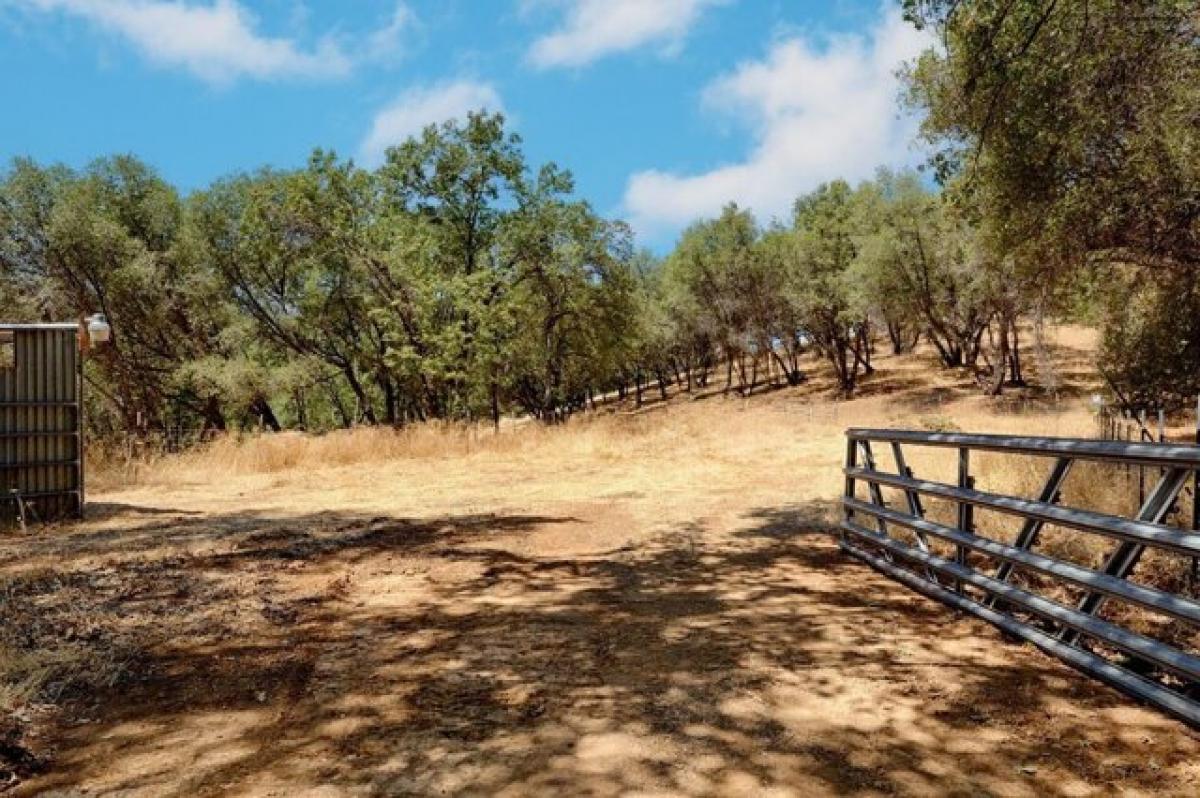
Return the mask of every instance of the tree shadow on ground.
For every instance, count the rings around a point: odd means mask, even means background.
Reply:
[[[63,728],[53,772],[26,785],[30,791],[92,789],[169,796],[221,794],[230,790],[297,792],[322,786],[354,794],[615,795],[643,789],[689,794],[878,794],[1041,795],[1121,788],[1166,791],[1183,788],[1181,769],[1199,750],[1193,734],[1025,648],[1004,643],[992,630],[907,591],[839,553],[831,537],[827,502],[754,510],[736,535],[716,535],[699,522],[668,531],[652,544],[575,557],[532,557],[517,544],[531,531],[576,523],[573,518],[487,515],[418,520],[328,513],[286,519],[249,513],[153,522],[137,529],[81,535],[76,542],[107,565],[60,568],[61,600],[84,602],[93,617],[122,627],[137,640],[118,679],[72,698],[74,716],[90,722]],[[29,554],[55,555],[31,542]]]

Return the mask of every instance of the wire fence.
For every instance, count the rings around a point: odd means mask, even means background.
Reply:
[[[1160,410],[1152,419],[1144,412],[1132,414],[1101,404],[1097,413],[1098,438],[1119,442],[1166,443],[1169,437],[1166,413]],[[1200,532],[1200,470],[1193,473],[1191,484],[1183,489],[1177,502],[1171,509],[1171,515],[1178,515],[1186,504],[1181,504],[1180,499],[1190,504],[1189,529]],[[1120,467],[1128,483],[1136,480],[1139,503],[1145,500],[1148,476],[1147,467],[1140,465],[1134,466],[1127,462]],[[1200,399],[1198,397],[1194,428],[1186,437],[1200,446]],[[1200,562],[1193,564],[1193,581],[1200,581]]]
[[[122,457],[130,460],[147,457],[181,453],[229,434],[225,431],[212,428],[184,427],[170,427],[159,429],[110,431],[99,434],[89,434],[88,447],[106,457]]]

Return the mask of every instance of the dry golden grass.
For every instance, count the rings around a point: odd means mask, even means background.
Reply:
[[[227,435],[181,456],[101,457],[91,465],[94,490],[144,492],[193,486],[209,497],[254,492],[283,506],[307,506],[314,497],[301,491],[319,481],[321,501],[332,495],[363,507],[379,506],[380,485],[388,485],[390,502],[415,483],[422,494],[479,505],[503,495],[525,473],[537,484],[541,499],[585,498],[599,485],[611,492],[640,490],[652,482],[664,496],[683,494],[699,483],[725,490],[755,479],[771,490],[803,480],[804,495],[832,499],[840,492],[845,428],[858,426],[1086,437],[1095,437],[1098,427],[1088,398],[1098,385],[1090,364],[1096,333],[1080,327],[1059,327],[1048,330],[1046,345],[1027,352],[1026,370],[1033,386],[995,398],[983,396],[965,371],[941,369],[931,352],[878,359],[878,372],[865,380],[855,399],[837,400],[832,379],[823,362],[809,362],[809,380],[803,386],[746,398],[723,394],[719,383],[700,396],[674,391],[670,401],[635,409],[627,405],[575,417],[561,425],[547,426],[528,420],[509,421],[498,434],[487,424],[428,423],[405,428],[363,427],[320,435],[298,433]],[[1079,463],[1063,491],[1070,505],[1115,513],[1131,513],[1136,492],[1127,473],[1103,465]],[[976,453],[972,470],[981,489],[1036,497],[1050,467],[1046,460]],[[1040,544],[1048,554],[1094,566],[1108,547],[1103,539],[1048,527]],[[908,463],[921,478],[955,482],[957,462],[943,450],[908,447]],[[1013,518],[981,510],[976,518],[981,532],[1005,539],[1011,532]],[[927,510],[934,519],[953,521],[956,508],[932,500]],[[890,450],[875,453],[881,467],[892,468]],[[1180,569],[1172,563],[1172,585]]]
[[[865,380],[855,399],[839,400],[823,362],[810,362],[809,381],[802,386],[746,398],[723,394],[718,384],[700,396],[674,392],[670,401],[635,409],[625,404],[550,427],[526,420],[510,422],[497,434],[489,425],[430,423],[400,429],[363,427],[320,435],[293,433],[226,436],[184,455],[98,462],[100,489],[122,491],[132,504],[163,492],[196,491],[202,507],[221,504],[221,495],[255,495],[261,504],[299,511],[336,503],[383,511],[404,503],[416,508],[425,500],[478,508],[522,494],[513,487],[527,483],[530,501],[586,500],[598,492],[616,495],[651,490],[662,498],[661,517],[685,519],[703,504],[695,495],[697,486],[710,486],[715,494],[752,490],[757,493],[834,500],[841,490],[846,427],[878,427],[1091,437],[1098,431],[1088,398],[1097,385],[1089,363],[1096,339],[1092,330],[1064,326],[1050,330],[1045,350],[1026,355],[1032,389],[1010,390],[1000,398],[984,397],[966,372],[941,369],[930,352],[878,359],[878,372]],[[1100,465],[1080,463],[1066,484],[1065,499],[1074,506],[1118,513],[1130,513],[1136,491],[1125,474]],[[1046,460],[976,453],[972,469],[980,489],[1036,497],[1050,465]],[[1039,547],[1048,554],[1093,567],[1109,548],[1105,539],[1047,526]],[[908,464],[920,477],[954,483],[958,463],[943,450],[908,447]],[[1002,514],[979,510],[975,519],[982,534],[1008,539],[1017,521]],[[926,501],[929,517],[953,524],[956,508],[946,502]],[[1182,566],[1172,560],[1163,572],[1171,585],[1183,578]],[[887,447],[875,453],[881,468],[894,467]]]
[[[11,715],[33,702],[42,690],[43,685],[48,681],[53,667],[51,659],[42,652],[17,651],[7,647],[0,651],[0,714]]]
[[[113,645],[99,629],[101,619],[89,616],[84,606],[73,606],[70,601],[57,601],[54,613],[46,613],[42,598],[51,594],[68,595],[80,586],[63,583],[53,569],[44,568],[13,578],[0,578],[0,619],[4,620],[0,633],[0,717],[15,714],[41,702],[53,702],[77,684],[92,688],[112,685],[125,667],[119,645]]]
[[[524,457],[552,451],[575,456],[613,457],[621,454],[612,447],[620,447],[652,424],[640,417],[631,419],[606,416],[580,416],[563,425],[547,426],[528,421],[513,422],[497,434],[489,424],[423,423],[399,429],[365,426],[319,434],[297,432],[228,434],[180,455],[146,454],[131,458],[119,451],[102,454],[91,462],[93,485],[104,491],[149,481],[158,484],[212,475],[214,470],[224,475],[278,474],[296,470],[331,469],[357,465],[368,466],[403,461],[433,461],[483,457]]]
[[[434,422],[402,428],[363,427],[317,435],[300,433],[227,435],[184,455],[126,457],[120,449],[100,453],[91,464],[93,485],[100,491],[149,480],[155,483],[219,475],[279,474],[293,471],[417,461],[526,458],[546,462],[592,457],[607,461],[637,459],[651,452],[661,457],[752,453],[765,447],[784,450],[819,440],[841,456],[841,434],[846,427],[881,425],[909,428],[1091,436],[1096,429],[1084,396],[1092,384],[1084,364],[1095,335],[1089,330],[1065,326],[1052,334],[1059,340],[1051,360],[1060,394],[1049,398],[1040,390],[1011,391],[999,399],[984,397],[963,370],[941,370],[930,353],[879,360],[879,373],[865,379],[858,396],[848,401],[837,400],[827,367],[820,360],[809,362],[810,380],[799,388],[747,398],[722,395],[721,385],[712,385],[704,395],[683,394],[672,388],[672,401],[635,410],[627,406],[575,417],[563,425],[547,426],[528,420],[511,421],[498,434],[489,426]],[[1036,375],[1037,364],[1027,369]]]

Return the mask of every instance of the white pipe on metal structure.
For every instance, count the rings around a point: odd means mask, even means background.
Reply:
[[[111,337],[111,327],[107,321],[106,317],[102,314],[97,313],[87,319],[86,327],[89,338],[93,346],[107,343]]]

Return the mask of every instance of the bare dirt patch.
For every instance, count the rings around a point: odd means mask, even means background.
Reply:
[[[823,530],[821,506],[765,508],[660,533],[627,546],[563,556],[550,544],[535,552],[528,540],[554,541],[597,526],[604,538],[629,520],[620,510],[602,503],[544,516],[489,514],[413,521],[332,513],[283,519],[248,515],[218,520],[208,550],[187,555],[140,553],[127,567],[121,591],[88,593],[98,613],[118,604],[132,649],[124,672],[109,689],[73,698],[53,738],[54,768],[17,792],[85,787],[90,793],[162,795],[273,794],[619,794],[636,790],[688,794],[1101,794],[1118,789],[1187,794],[1196,790],[1198,742],[1193,734],[972,621],[957,617],[843,558]],[[207,520],[142,528],[141,539],[194,542]]]

